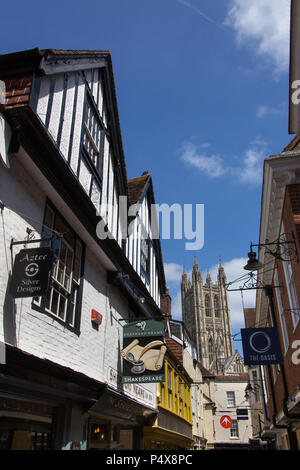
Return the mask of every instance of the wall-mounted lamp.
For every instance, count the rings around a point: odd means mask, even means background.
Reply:
[[[288,234],[281,234],[279,238],[271,243],[266,239],[266,243],[258,244],[250,244],[250,251],[248,254],[249,259],[247,263],[244,267],[245,271],[246,270],[252,271],[261,269],[264,265],[258,261],[256,257],[256,253],[251,249],[254,247],[276,247],[272,250],[269,248],[266,249],[266,254],[272,255],[273,257],[282,261],[287,262],[293,259],[299,261],[296,242],[295,237],[293,232],[290,233],[291,239],[287,241],[286,236]]]
[[[245,390],[245,399],[247,399],[248,400],[250,396],[250,393],[253,393],[253,389],[251,384],[249,383],[248,383]]]

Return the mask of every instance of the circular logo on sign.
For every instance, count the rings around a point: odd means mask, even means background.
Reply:
[[[31,277],[36,276],[39,271],[39,266],[35,263],[30,263],[30,264],[26,266],[25,271],[26,276]]]
[[[264,332],[263,331],[260,331],[256,332],[251,335],[249,340],[251,348],[256,352],[259,353],[265,353],[270,349],[271,345],[271,340],[269,336]]]
[[[232,419],[228,416],[226,415],[221,417],[220,422],[221,426],[226,429],[230,428],[232,425]]]

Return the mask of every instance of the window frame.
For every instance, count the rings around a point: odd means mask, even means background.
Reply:
[[[81,313],[83,286],[84,267],[85,257],[85,245],[65,219],[48,198],[45,204],[42,229],[41,238],[43,238],[47,208],[54,214],[54,219],[53,223],[55,228],[55,218],[58,216],[71,233],[74,239],[74,248],[72,252],[72,265],[69,290],[58,282],[53,275],[55,269],[57,269],[57,264],[52,271],[47,294],[38,298],[39,302],[35,301],[35,297],[32,298],[31,307],[55,320],[69,330],[79,335],[80,333]],[[60,295],[64,296],[63,290],[67,293],[66,308],[64,319],[60,318],[59,315],[52,312],[46,307],[48,294],[54,290],[58,291],[58,288],[62,290]],[[81,244],[81,252],[80,265],[78,273],[78,280],[73,279],[77,243]],[[75,290],[74,282],[77,286],[76,291],[77,289],[75,308],[72,314],[73,320],[72,324],[68,322],[71,312],[72,300]],[[41,246],[48,246],[46,237],[44,241],[41,242]],[[69,246],[71,245],[63,238],[63,242]],[[59,286],[53,287],[54,284]],[[54,230],[54,229],[49,227],[49,229]]]
[[[239,424],[237,419],[233,419],[232,422],[232,426],[230,428],[230,438],[239,439]]]
[[[145,277],[146,281],[149,285],[150,282],[151,264],[151,240],[149,234],[147,234],[146,230],[142,222],[140,222],[141,229],[140,232],[140,268],[141,274]],[[146,271],[144,268],[142,262],[142,258],[143,250],[142,246],[143,244],[143,240],[146,242],[147,246],[148,254]]]
[[[236,406],[236,402],[235,391],[231,391],[233,390],[229,391],[226,391],[227,404],[227,408],[235,408]],[[229,399],[229,394],[234,394],[232,395],[233,399]]]
[[[276,288],[275,290],[276,300],[278,313],[280,322],[282,339],[283,341],[284,351],[285,355],[289,347],[289,338],[285,315],[281,293],[281,288]],[[274,284],[275,286],[279,286],[279,283],[277,270],[275,270],[274,277]]]
[[[103,179],[105,135],[107,139],[110,146],[111,146],[109,134],[105,126],[103,121],[88,85],[86,83],[85,90],[82,120],[80,143],[80,148],[77,169],[77,177],[80,183],[80,173],[83,164],[86,168],[90,175],[89,189],[85,188],[84,189],[90,199],[93,200],[93,189],[96,184],[99,190],[99,200],[95,205],[99,211],[100,210],[103,186]],[[93,138],[87,124],[87,115],[89,108],[95,119],[100,130],[99,146],[97,164],[92,159],[84,143],[84,138],[87,134],[90,142],[93,142],[92,146],[96,149],[97,147],[96,143]]]
[[[285,280],[291,312],[292,321],[293,325],[293,333],[296,329],[300,320],[299,310],[299,306],[297,292],[294,279],[294,274],[292,264],[290,259],[289,252],[284,252],[284,247],[281,243],[280,248],[280,253],[289,259],[282,262],[283,271]],[[281,236],[285,242],[286,240],[284,226],[282,224]]]

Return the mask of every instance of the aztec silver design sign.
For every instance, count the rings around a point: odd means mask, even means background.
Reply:
[[[12,273],[12,277],[10,283],[10,293],[13,298],[30,297],[38,297],[44,295],[48,291],[49,280],[53,264],[54,256],[54,252],[49,248],[34,248],[32,249],[23,249],[16,255]]]

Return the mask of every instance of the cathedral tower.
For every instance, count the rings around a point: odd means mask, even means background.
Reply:
[[[181,285],[182,314],[183,321],[187,329],[194,340],[197,348],[198,358],[205,368],[217,375],[225,374],[226,364],[230,363],[229,358],[233,358],[234,353],[230,317],[230,311],[226,286],[226,276],[221,261],[219,262],[217,282],[213,283],[209,272],[208,272],[204,283],[202,277],[196,258],[195,259],[192,272],[192,284],[190,281],[185,270],[183,271]]]

